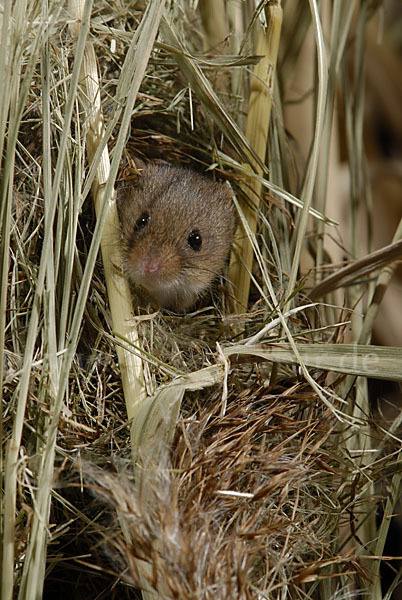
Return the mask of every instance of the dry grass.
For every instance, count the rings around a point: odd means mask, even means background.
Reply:
[[[390,600],[401,574],[399,562],[382,591],[379,575],[387,556],[386,541],[392,515],[398,511],[400,476],[400,413],[401,349],[370,345],[375,319],[399,257],[401,225],[378,248],[373,231],[369,159],[374,156],[389,179],[398,180],[393,162],[387,163],[374,131],[364,145],[367,108],[364,93],[366,43],[372,52],[377,3],[332,3],[320,12],[316,3],[285,3],[266,154],[245,136],[251,75],[259,62],[254,43],[263,10],[221,1],[216,25],[186,2],[151,1],[146,12],[123,1],[61,5],[57,2],[4,1],[1,15],[0,72],[4,73],[0,102],[1,218],[0,375],[2,455],[1,598],[138,598],[247,598],[337,600],[356,597]],[[236,194],[240,231],[232,258],[239,270],[243,310],[232,314],[227,310],[229,289],[226,280],[192,313],[181,317],[137,307],[119,270],[119,230],[114,211],[114,180],[125,175],[122,155],[167,158],[230,180]],[[367,387],[366,376],[395,382],[394,396],[378,403]],[[396,62],[401,41],[386,17],[385,43]],[[343,193],[350,226],[348,232],[331,224]],[[389,102],[384,99],[384,117],[394,124],[398,86],[390,83]],[[398,125],[392,128],[395,157],[401,154]],[[389,3],[395,22],[402,23],[400,12]],[[252,270],[245,256],[251,248],[255,256]],[[310,46],[315,51],[303,61],[302,50]],[[370,81],[377,81],[375,67],[369,64]],[[349,179],[351,188],[345,195],[341,183]],[[226,29],[230,39],[215,45]],[[241,281],[251,279],[250,296]],[[365,237],[360,235],[362,219],[367,224]],[[304,109],[304,90],[311,103]]]

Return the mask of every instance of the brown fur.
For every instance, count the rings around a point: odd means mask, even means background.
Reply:
[[[143,288],[160,306],[181,312],[189,309],[208,288],[223,268],[229,252],[235,229],[235,215],[229,186],[224,183],[216,183],[204,176],[190,170],[161,163],[149,163],[142,170],[137,183],[125,183],[119,188],[117,204],[122,230],[124,270],[127,276],[134,284]],[[195,230],[200,234],[202,241],[201,248],[196,252],[188,243],[189,233]],[[149,221],[143,229],[136,231],[136,224],[143,213],[149,214]],[[144,273],[143,262],[148,263],[152,261],[159,266],[153,274]]]

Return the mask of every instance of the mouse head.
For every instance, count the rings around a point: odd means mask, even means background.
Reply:
[[[179,311],[187,310],[210,285],[222,269],[227,258],[234,235],[235,219],[230,187],[223,183],[216,183],[204,176],[189,170],[165,164],[151,163],[144,167],[136,184],[125,184],[119,189],[117,204],[122,229],[124,269],[129,279],[146,290],[161,306]]]

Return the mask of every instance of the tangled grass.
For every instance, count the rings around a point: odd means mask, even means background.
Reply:
[[[370,184],[363,143],[365,39],[380,3],[337,3],[320,11],[316,3],[284,3],[283,25],[280,29],[280,2],[238,7],[235,2],[197,3],[152,1],[145,6],[118,1],[79,4],[3,2],[0,67],[4,75],[0,104],[1,211],[1,323],[2,599],[64,598],[243,598],[296,599],[391,598],[401,577],[398,563],[389,583],[381,589],[380,566],[390,559],[384,551],[392,514],[398,511],[400,476],[400,415],[397,392],[392,410],[380,403],[375,413],[365,378],[401,381],[401,348],[369,346],[375,318],[400,253],[401,224],[382,250],[358,248],[361,212],[369,219]],[[239,217],[239,229],[228,271],[211,295],[190,314],[179,316],[138,306],[119,270],[119,229],[113,203],[113,185],[137,155],[183,163],[231,181]],[[306,152],[290,130],[289,104],[300,108],[299,122],[306,120],[301,93],[296,102],[291,96],[294,78],[310,64],[299,59],[304,42],[312,44],[318,61],[312,61],[309,93],[313,116]],[[330,174],[342,172],[340,155],[333,151],[339,137],[346,148],[351,183],[346,205],[350,219],[350,245],[338,237],[336,251],[327,241],[338,236],[331,196],[341,194]],[[270,53],[274,36],[280,39],[277,71],[263,82],[259,47]],[[258,94],[258,113],[253,112],[250,89]],[[345,119],[331,126],[340,106]],[[260,22],[264,13],[269,21],[265,31]],[[259,127],[266,127],[261,143]]]

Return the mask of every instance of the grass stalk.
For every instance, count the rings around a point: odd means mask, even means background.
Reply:
[[[402,452],[399,450],[395,464],[395,473],[392,478],[389,488],[382,518],[378,529],[376,542],[374,552],[374,563],[371,574],[377,596],[381,599],[381,579],[380,574],[381,558],[384,553],[384,549],[391,523],[391,519],[395,514],[395,509],[400,499],[400,494],[402,479]]]
[[[223,0],[200,0],[199,5],[202,22],[204,33],[204,51],[216,50],[217,47],[224,42],[226,37],[229,33],[226,18],[225,4]]]
[[[139,66],[134,71],[134,82],[125,109],[113,160],[114,172],[111,171],[107,147],[105,146],[97,164],[97,172],[93,185],[94,202],[98,218],[103,220],[103,230],[101,245],[106,281],[114,331],[117,336],[124,338],[135,347],[139,345],[139,339],[131,301],[131,293],[127,280],[120,272],[116,272],[116,265],[122,265],[120,250],[120,228],[112,185],[117,173],[117,168],[122,152],[136,95],[148,62],[157,32],[165,0],[151,3],[143,18],[143,26],[135,53],[131,58]],[[87,43],[83,64],[82,75],[89,126],[87,138],[87,149],[89,162],[93,164],[101,139],[105,136],[100,98],[100,90],[95,51],[92,44]],[[117,344],[116,349],[118,356],[128,417],[133,418],[132,435],[132,447],[134,462],[137,453],[136,434],[140,427],[138,413],[146,398],[146,391],[143,377],[142,360],[134,353]],[[157,598],[141,575],[143,599]],[[139,572],[148,572],[148,565],[139,561]],[[122,77],[126,76],[123,70]]]
[[[0,189],[4,233],[2,250],[4,270],[2,276],[8,278],[8,262],[5,257],[9,244],[9,214],[11,209],[13,176],[17,136],[40,48],[46,35],[48,23],[44,23],[33,11],[27,11],[26,3],[22,2],[14,5],[13,18],[8,22],[3,24],[3,34],[1,48],[2,63],[7,65],[5,72],[10,78],[5,88],[10,90],[9,94],[2,95],[2,105],[1,109],[2,119],[6,118],[9,111],[7,146]],[[18,456],[20,449],[28,391],[33,352],[37,331],[39,308],[47,262],[41,261],[40,276],[33,304],[32,314],[26,340],[24,359],[19,394],[12,435],[7,446],[5,465],[4,498],[4,513],[2,542],[3,546],[2,563],[1,597],[6,600],[12,597],[14,584],[14,563],[16,508],[16,499]],[[39,20],[34,43],[23,75],[20,82],[21,67],[20,63],[25,41],[31,33],[35,17]],[[1,299],[6,299],[7,282]],[[7,4],[4,17],[11,7]],[[11,56],[15,62],[10,64]]]
[[[326,103],[326,99],[328,80],[326,51],[323,36],[318,6],[316,0],[309,0],[312,17],[317,50],[318,72],[317,106],[315,120],[315,128],[312,148],[308,163],[306,170],[306,175],[301,195],[301,199],[303,202],[303,208],[298,217],[296,242],[292,260],[292,266],[288,283],[286,296],[291,299],[297,280],[301,253],[304,243],[310,206],[312,202],[317,172],[319,156],[322,140]]]
[[[263,57],[255,67],[252,78],[246,129],[246,137],[260,160],[264,163],[267,149],[267,142],[275,78],[275,70],[278,53],[282,20],[282,10],[280,5],[276,3],[265,6],[266,30],[261,26],[258,32],[256,47],[256,54]],[[234,298],[233,305],[234,312],[243,312],[247,306],[250,286],[250,276],[254,256],[252,246],[243,228],[239,227],[236,234],[235,249],[232,253],[229,276],[233,289]],[[258,213],[262,188],[261,183],[253,177],[245,180],[245,188],[252,198],[252,204],[244,204],[243,208],[244,216],[249,226],[251,234],[255,235],[257,229]],[[261,176],[263,172],[262,167],[253,161],[247,168]]]
[[[334,49],[339,47],[341,15],[341,3],[337,0],[333,4],[332,24],[331,28],[330,57],[328,79],[327,104],[324,120],[322,150],[320,154],[316,199],[316,208],[325,215],[326,211],[326,205],[328,181],[330,161],[330,150],[334,143],[333,134],[334,134],[333,119],[335,100],[335,95],[337,78],[337,55]],[[324,259],[324,226],[322,222],[316,222],[316,228],[318,235],[316,255],[316,262],[317,266],[323,265]],[[316,284],[318,283],[321,273],[319,269],[316,272]]]
[[[5,358],[4,354],[5,348],[5,332],[8,290],[9,266],[10,236],[11,206],[11,197],[5,188],[1,194],[0,222],[1,230],[0,255],[1,272],[0,287],[0,382],[3,382]],[[8,82],[9,73],[8,64],[8,54],[9,30],[11,7],[11,0],[6,0],[3,6],[3,13],[0,50],[0,72],[4,74],[4,79]],[[6,92],[0,98],[0,157],[2,157],[6,126],[10,103],[10,99],[7,93],[11,88],[10,84],[5,86]],[[0,540],[4,540],[3,483],[4,464],[2,447],[0,454]],[[2,582],[4,574],[3,569],[3,544],[0,543],[0,583],[0,589],[2,589]],[[4,439],[3,411],[0,410],[0,439]],[[3,404],[3,386],[0,384],[0,404]]]
[[[173,23],[164,17],[161,23],[161,32],[169,47],[166,47],[171,53],[191,88],[220,129],[243,158],[248,161],[255,161],[262,166],[262,163],[252,147],[234,119],[230,116],[225,107],[214,90],[208,79],[204,74],[194,58],[186,52],[184,44],[180,38],[177,29]]]
[[[47,528],[50,506],[50,497],[52,485],[54,457],[57,427],[65,388],[59,380],[57,387],[57,395],[54,401],[54,411],[47,430],[48,434],[43,452],[38,479],[38,489],[36,497],[34,515],[18,598],[22,600],[30,600],[41,596],[44,582],[44,563],[48,533]],[[27,351],[23,357],[29,359],[25,361],[23,380],[25,384],[20,391],[21,420],[23,419],[28,391],[29,376],[38,323],[41,299],[44,287],[45,276],[48,270],[48,261],[51,256],[50,247],[52,240],[52,227],[56,209],[57,200],[68,141],[68,132],[72,117],[82,58],[84,52],[85,42],[89,29],[92,1],[86,0],[76,54],[76,59],[73,70],[66,109],[64,124],[49,206],[49,211],[45,229],[44,248],[42,254],[34,307],[27,338]],[[22,422],[18,434],[20,440],[22,430]],[[16,444],[14,451],[18,450]]]
[[[107,206],[101,243],[101,247],[104,265],[106,283],[114,330],[118,336],[122,336],[135,346],[139,344],[138,333],[133,315],[133,310],[130,291],[127,280],[117,266],[122,264],[120,249],[120,228],[115,201],[115,195],[112,191],[112,197]],[[87,151],[89,164],[93,164],[96,151],[105,133],[102,111],[100,101],[100,88],[95,51],[92,43],[88,42],[86,45],[81,76],[83,89],[82,101],[86,109],[88,127],[87,138]],[[142,361],[134,354],[117,345],[116,349],[118,356],[128,416],[130,418],[134,417],[137,409],[146,396],[142,373]],[[106,184],[110,176],[110,164],[107,146],[105,146],[97,164],[96,176],[92,185],[92,189],[96,211],[99,216],[104,199],[103,195]],[[76,8],[78,16],[82,10],[82,6]]]

